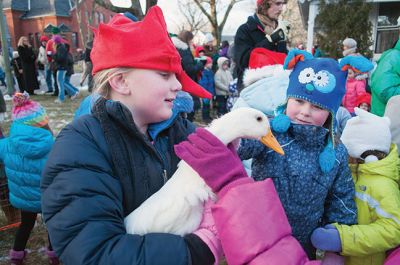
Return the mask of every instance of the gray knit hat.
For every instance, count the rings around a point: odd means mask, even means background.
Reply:
[[[357,43],[354,39],[350,38],[346,38],[343,42],[343,45],[348,47],[349,48],[357,48]]]

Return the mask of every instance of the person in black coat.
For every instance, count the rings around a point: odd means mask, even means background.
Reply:
[[[288,31],[290,28],[287,22],[278,20],[286,1],[282,0],[271,1],[267,0],[257,0],[257,9],[255,15],[249,16],[247,22],[241,25],[236,32],[234,43],[235,43],[234,60],[236,63],[236,74],[238,78],[238,82],[237,87],[240,92],[243,88],[243,74],[249,63],[250,54],[254,48],[262,47],[270,50],[284,53],[288,53],[286,40]]]
[[[191,90],[193,94],[201,95],[204,91],[182,71],[180,56],[169,39],[161,9],[156,6],[150,9],[143,21],[134,23],[119,13],[107,24],[101,24],[97,30],[91,54],[93,65],[94,87],[100,95],[93,107],[90,115],[84,115],[65,127],[58,136],[44,168],[41,185],[43,215],[53,247],[64,265],[102,265],[141,264],[212,265],[216,259],[209,243],[195,232],[184,236],[165,233],[152,233],[143,235],[127,234],[124,224],[124,218],[160,189],[175,172],[179,159],[175,154],[173,146],[185,140],[195,130],[194,125],[174,112],[173,103],[179,90]],[[214,232],[207,230],[216,238]]]
[[[196,62],[191,51],[190,47],[194,36],[190,31],[184,30],[179,33],[179,35],[171,38],[173,43],[178,51],[182,59],[181,63],[183,69],[193,81],[198,82],[198,77],[201,72],[204,68],[204,64],[200,62]],[[188,114],[188,118],[191,122],[194,120],[195,112],[200,109],[201,103],[198,97],[193,96],[194,108],[193,112]]]
[[[17,50],[22,63],[24,86],[25,90],[31,95],[33,95],[35,90],[40,89],[39,84],[37,78],[37,71],[35,66],[36,56],[29,42],[27,37],[23,36],[19,39]]]
[[[17,51],[14,51],[13,54],[13,60],[12,58],[11,64],[13,68],[15,77],[16,77],[19,88],[19,90],[22,94],[25,90],[25,87],[23,75],[23,71],[22,64],[21,60]]]

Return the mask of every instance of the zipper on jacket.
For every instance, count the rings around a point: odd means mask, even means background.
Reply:
[[[163,175],[164,185],[166,183],[168,179],[167,178],[167,170],[165,169],[163,169]]]

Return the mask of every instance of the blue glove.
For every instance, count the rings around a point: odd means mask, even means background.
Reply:
[[[331,225],[327,225],[323,228],[318,228],[314,230],[311,236],[311,241],[314,247],[321,250],[333,252],[340,252],[342,251],[341,242],[340,236],[338,231],[335,226]]]

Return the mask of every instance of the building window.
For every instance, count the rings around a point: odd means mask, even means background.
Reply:
[[[79,45],[78,40],[78,36],[77,32],[73,32],[71,35],[71,43],[72,41],[73,48],[77,48]]]
[[[375,49],[375,53],[381,53],[388,49],[392,48],[393,44],[397,41],[399,37],[400,23],[400,2],[390,2],[386,3],[380,3],[379,6],[377,33]]]
[[[99,23],[104,23],[105,22],[105,18],[103,14],[101,12],[99,15]]]
[[[114,15],[110,15],[110,20],[112,20],[113,16]]]

